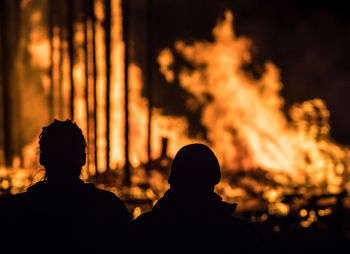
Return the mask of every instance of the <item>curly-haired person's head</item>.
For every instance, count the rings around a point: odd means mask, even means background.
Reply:
[[[71,120],[61,121],[55,119],[49,126],[41,128],[43,129],[39,137],[40,157],[40,164],[44,166],[46,173],[45,178],[55,180],[74,180],[80,177],[82,165],[85,165],[86,159],[86,155],[85,151],[86,147],[86,143],[81,129],[74,123]]]

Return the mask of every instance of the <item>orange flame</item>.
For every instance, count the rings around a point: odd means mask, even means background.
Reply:
[[[208,131],[208,137],[225,170],[245,170],[261,168],[275,173],[275,177],[278,181],[278,173],[286,174],[293,179],[292,184],[303,184],[308,183],[317,188],[322,184],[327,187],[323,190],[332,193],[338,193],[343,187],[344,181],[340,172],[344,172],[344,161],[348,159],[348,148],[340,146],[330,139],[328,122],[329,112],[321,99],[314,99],[292,107],[290,111],[291,120],[290,122],[282,111],[284,101],[279,92],[282,87],[278,68],[271,62],[265,63],[265,70],[260,78],[255,78],[243,69],[244,65],[251,63],[251,40],[244,37],[237,37],[233,30],[233,16],[232,12],[226,12],[224,20],[219,21],[217,25],[213,30],[214,42],[195,42],[191,46],[181,41],[175,42],[175,48],[184,58],[195,66],[206,66],[193,70],[183,69],[179,75],[180,85],[193,95],[199,103],[205,104],[201,120]],[[160,70],[164,75],[168,75],[169,61],[162,61],[165,66],[161,65]],[[159,54],[163,57],[169,55],[170,49],[165,49]],[[206,94],[212,95],[212,101],[206,101]],[[341,165],[337,174],[335,165]],[[276,200],[275,194],[271,194],[271,199]],[[188,101],[189,106],[194,102]]]

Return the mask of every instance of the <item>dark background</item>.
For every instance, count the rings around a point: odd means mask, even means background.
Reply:
[[[348,116],[350,88],[350,75],[348,71],[349,65],[350,21],[345,1],[277,1],[239,0],[235,1],[221,0],[152,0],[148,2],[144,0],[132,0],[130,7],[130,26],[135,52],[131,55],[145,71],[151,74],[153,106],[164,108],[165,112],[174,115],[187,114],[191,126],[192,136],[198,132],[205,132],[199,122],[201,109],[197,112],[187,112],[183,102],[189,95],[176,83],[169,86],[159,72],[156,62],[156,58],[160,50],[167,47],[173,48],[175,40],[182,40],[188,43],[197,40],[213,40],[212,31],[219,17],[223,17],[224,10],[232,10],[234,14],[234,27],[236,35],[250,37],[253,42],[253,63],[251,70],[258,76],[265,61],[270,60],[276,64],[281,70],[281,78],[284,86],[281,92],[285,100],[284,109],[286,113],[293,103],[300,102],[318,97],[325,101],[330,112],[331,136],[338,142],[344,144],[350,144],[350,136],[347,132],[350,127],[350,120]],[[146,81],[145,94],[147,94],[147,83]],[[151,34],[151,40],[147,35]]]

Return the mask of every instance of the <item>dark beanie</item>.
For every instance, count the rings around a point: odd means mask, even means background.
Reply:
[[[216,157],[212,151],[209,147],[203,144],[196,143],[182,147],[177,153],[172,163],[170,175],[168,181],[171,187],[185,187],[189,185],[196,187],[196,186],[207,187],[211,187],[215,186],[219,182],[221,178],[220,167],[219,163]]]

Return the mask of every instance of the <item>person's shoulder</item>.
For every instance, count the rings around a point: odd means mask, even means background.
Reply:
[[[28,198],[28,196],[27,192],[25,192],[21,193],[11,194],[0,196],[0,204],[3,205],[12,205],[23,202],[24,201]]]
[[[27,196],[27,192],[19,192],[21,193],[9,194],[8,194],[0,196],[0,200],[6,201],[7,200],[12,200],[24,198]]]
[[[232,234],[239,235],[239,238],[244,238],[255,239],[256,237],[256,229],[254,224],[250,222],[245,219],[235,216],[231,216],[229,219],[229,225],[230,225],[228,229]]]
[[[143,213],[139,216],[137,218],[133,219],[132,223],[133,227],[138,228],[144,228],[156,227],[160,225],[160,224],[165,225],[166,223],[165,221],[160,218],[158,214],[151,210],[152,211],[147,211]]]
[[[227,217],[230,223],[233,224],[238,225],[236,226],[246,227],[250,228],[253,227],[253,224],[249,221],[246,219],[236,215],[232,215],[228,217]]]
[[[102,201],[107,202],[117,203],[121,204],[125,205],[124,204],[120,198],[114,193],[110,191],[101,189],[96,187],[94,192],[96,197],[97,198]]]
[[[245,219],[234,215],[233,215],[229,217],[232,223],[238,224],[244,226],[252,226],[252,223]]]
[[[124,217],[129,221],[131,220],[130,214],[126,206],[122,200],[114,193],[110,191],[101,189],[99,188],[95,188],[95,194],[96,198],[101,204],[101,205],[109,207],[111,213],[118,211]]]
[[[131,221],[131,232],[136,235],[139,235],[146,231],[150,232],[150,231],[154,230],[154,226],[155,226],[153,214],[151,211],[150,211],[142,214],[136,218]]]
[[[132,221],[132,224],[137,225],[149,222],[153,220],[154,216],[153,217],[153,212],[151,211],[147,211],[149,212],[146,212],[142,214],[136,218]]]
[[[17,194],[12,194],[4,195],[0,197],[0,213],[5,216],[3,217],[6,218],[11,218],[19,213],[23,212],[23,210],[28,208],[28,204],[29,202],[26,193],[19,193]]]
[[[96,187],[95,190],[96,195],[100,198],[103,198],[109,200],[120,200],[120,198],[114,193],[110,191],[101,189]]]
[[[220,201],[218,205],[221,217],[222,219],[223,217],[224,221],[230,224],[233,224],[237,226],[251,228],[252,226],[252,224],[247,220],[241,217],[235,216],[237,205],[238,204],[234,203],[233,204],[222,201]]]
[[[12,196],[14,195],[0,195],[0,208],[3,209],[8,206],[8,203],[12,201],[11,200],[14,198]]]
[[[113,192],[106,190],[98,188],[94,183],[85,182],[81,182],[78,186],[80,187],[78,189],[82,191],[84,194],[89,193],[90,197],[91,195],[99,199],[106,200],[111,200],[118,199],[118,198]]]

